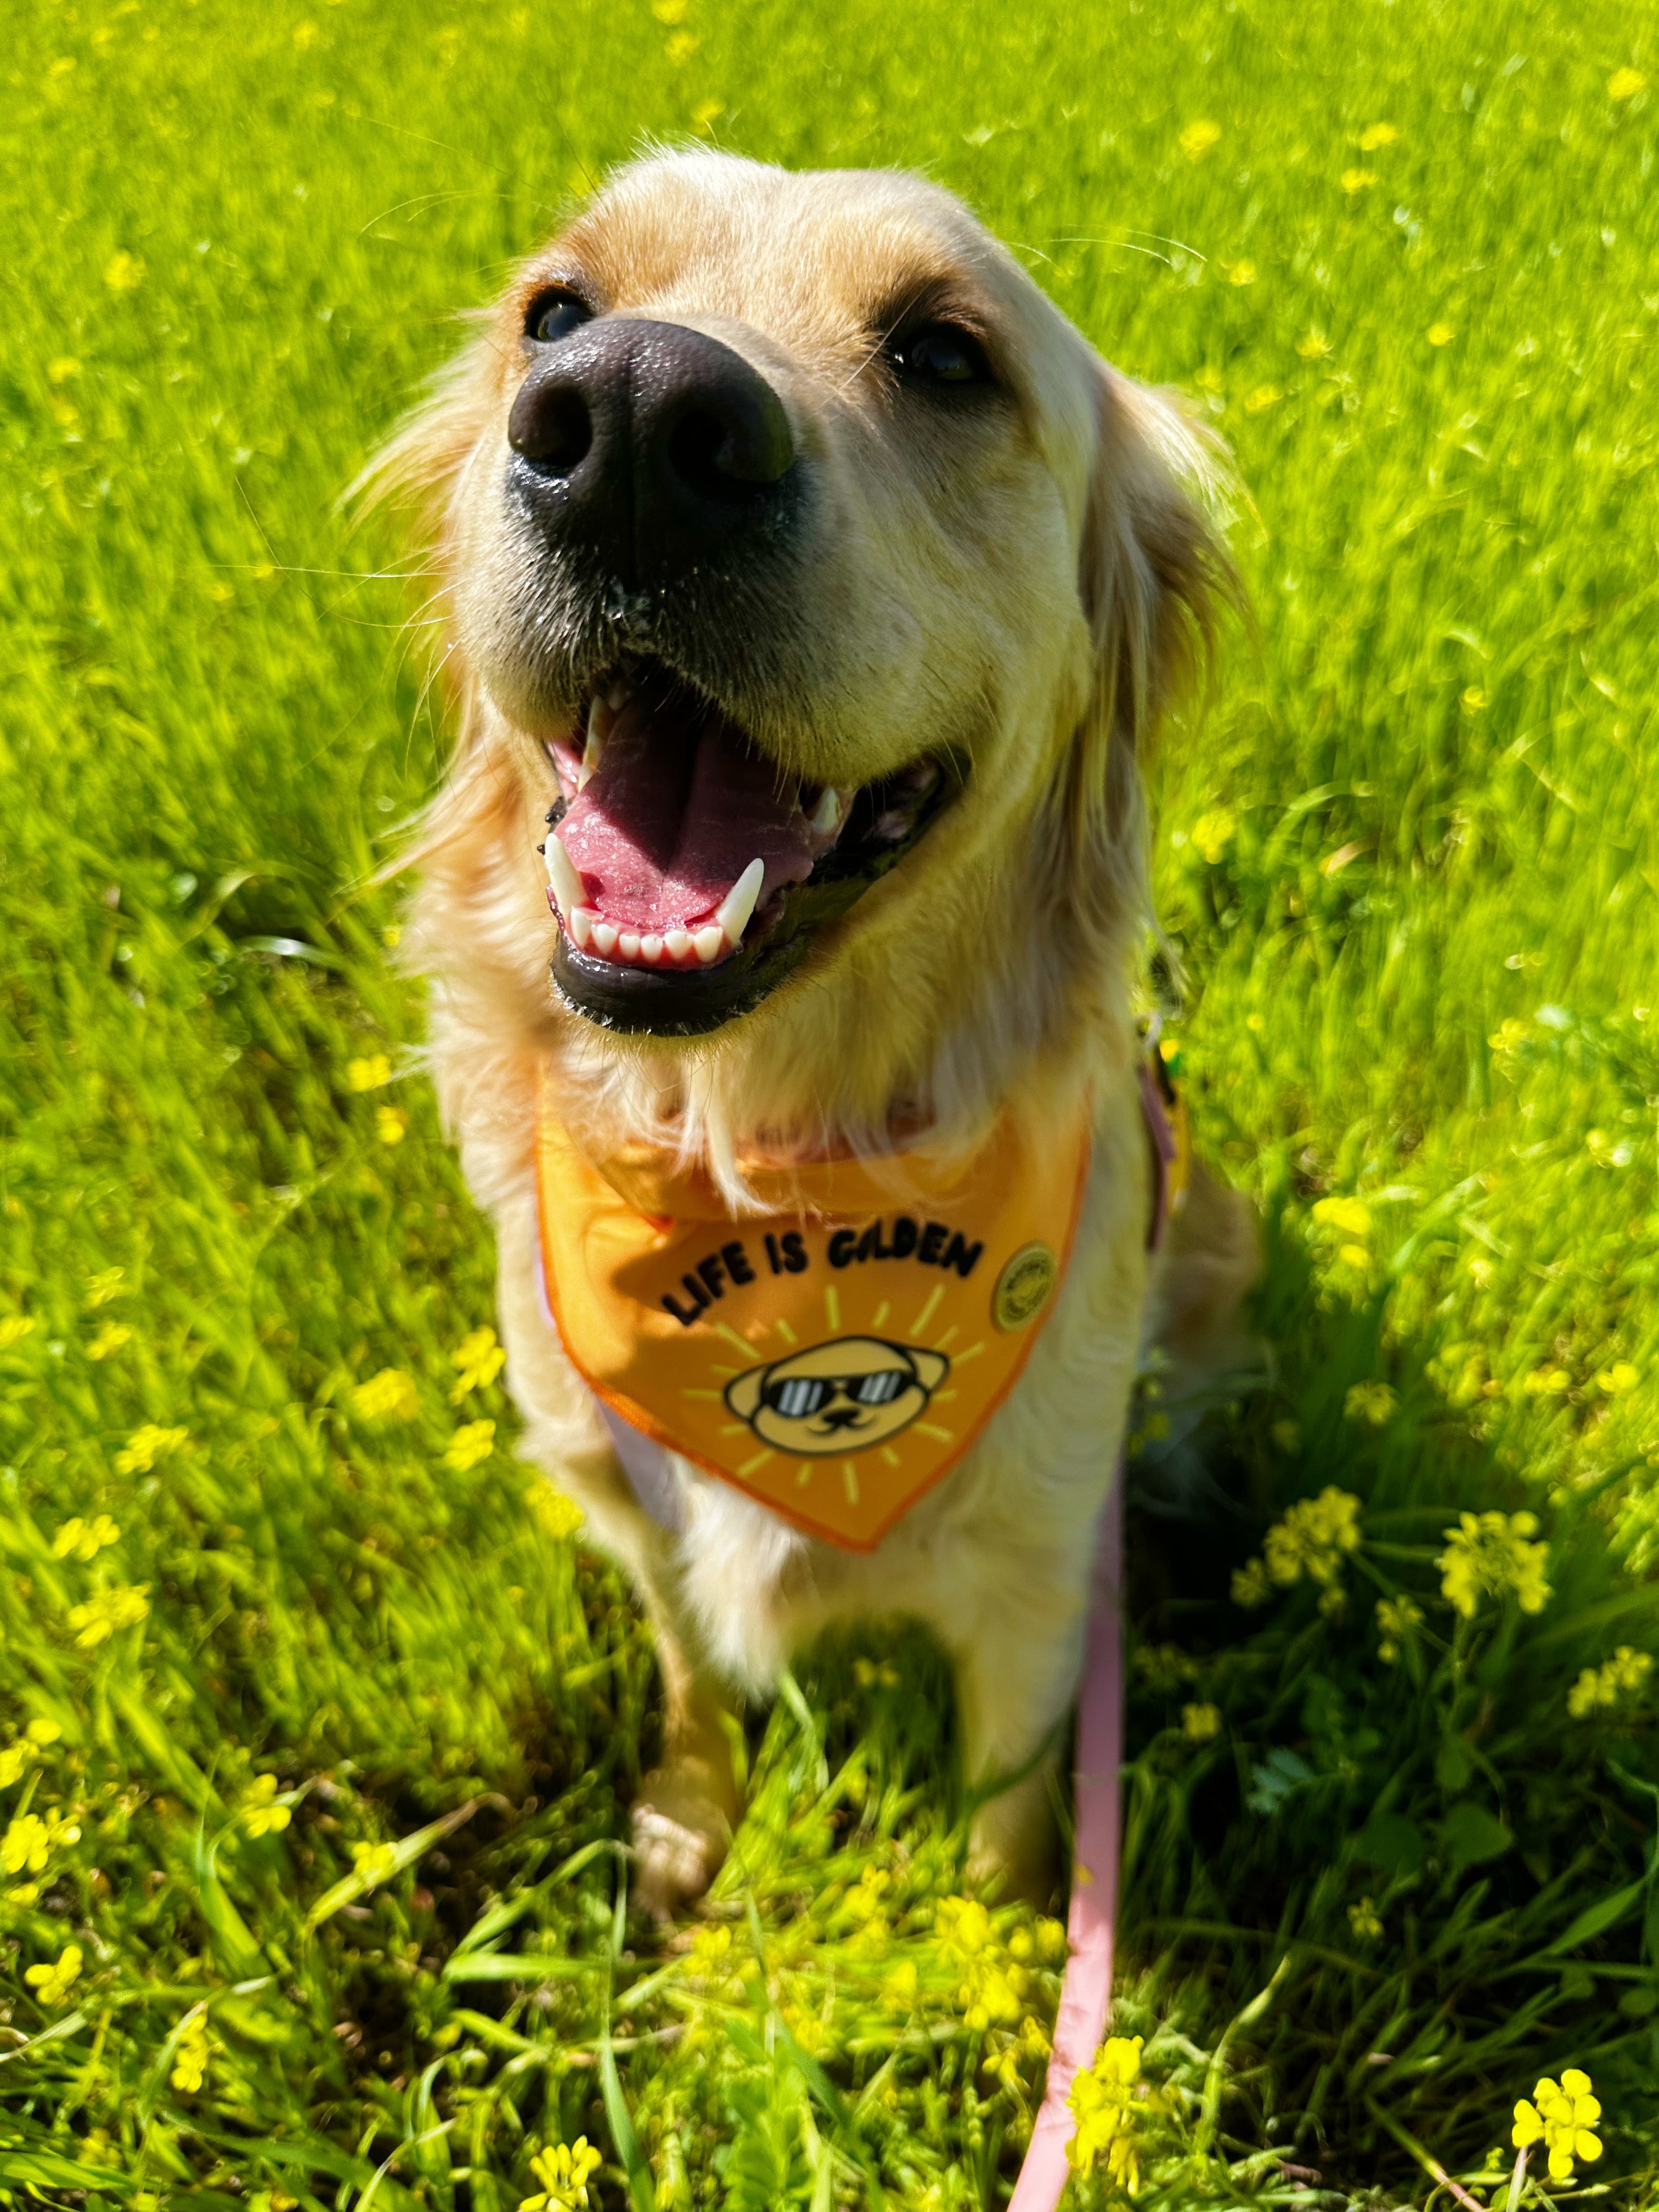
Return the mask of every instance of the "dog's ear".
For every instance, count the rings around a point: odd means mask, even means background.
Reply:
[[[949,1370],[950,1363],[945,1356],[932,1351],[907,1347],[907,1354],[923,1388],[930,1393],[937,1388]]]
[[[746,1421],[751,1419],[758,1407],[765,1382],[770,1371],[769,1368],[747,1370],[727,1384],[724,1395],[726,1405],[738,1417]]]
[[[1094,938],[1152,917],[1142,775],[1159,720],[1211,667],[1218,613],[1239,598],[1236,574],[1206,511],[1221,474],[1218,450],[1168,396],[1138,385],[1102,362],[1098,373],[1096,449],[1083,525],[1078,587],[1091,635],[1093,663],[1089,702],[1071,743],[1057,792],[1063,811],[1061,871],[1070,925]]]

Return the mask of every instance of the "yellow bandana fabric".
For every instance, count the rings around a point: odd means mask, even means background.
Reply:
[[[1035,1132],[1006,1114],[979,1152],[950,1157],[905,1152],[876,1162],[846,1159],[749,1168],[748,1181],[768,1211],[735,1219],[701,1175],[677,1173],[663,1154],[641,1147],[596,1164],[576,1146],[544,1085],[537,1138],[540,1245],[548,1300],[567,1355],[606,1407],[629,1425],[806,1530],[852,1551],[867,1552],[969,1449],[1018,1376],[1049,1312],[1070,1252],[1089,1163],[1089,1123],[1081,1108],[1063,1129]]]

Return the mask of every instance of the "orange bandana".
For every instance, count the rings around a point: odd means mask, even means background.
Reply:
[[[700,1173],[678,1174],[659,1152],[639,1146],[596,1166],[574,1144],[544,1083],[537,1145],[541,1255],[549,1301],[566,1353],[605,1406],[632,1427],[810,1532],[852,1551],[871,1552],[899,1517],[968,1451],[1024,1365],[1068,1259],[1091,1154],[1086,1115],[1052,1135],[1028,1130],[1006,1114],[975,1155],[905,1154],[874,1163],[845,1159],[753,1169],[747,1180],[769,1210],[735,1220]]]

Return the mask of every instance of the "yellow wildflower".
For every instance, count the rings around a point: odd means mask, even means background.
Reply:
[[[1478,1516],[1469,1512],[1462,1513],[1458,1528],[1443,1530],[1449,1547],[1436,1561],[1443,1574],[1443,1595],[1464,1619],[1474,1617],[1482,1594],[1499,1597],[1512,1589],[1523,1613],[1540,1612],[1551,1593],[1546,1573],[1547,1547],[1543,1541],[1528,1541],[1538,1527],[1536,1516],[1528,1511],[1509,1516],[1494,1511]]]
[[[1208,864],[1216,865],[1236,831],[1236,819],[1231,811],[1224,807],[1208,811],[1200,816],[1191,832],[1191,842]]]
[[[688,0],[653,0],[652,12],[656,20],[665,27],[672,27],[683,21],[687,12]]]
[[[394,1146],[402,1142],[407,1133],[410,1117],[407,1111],[400,1107],[383,1104],[375,1109],[375,1126],[377,1137],[383,1145]]]
[[[1024,2009],[1022,2001],[1028,1983],[1025,1970],[1008,1955],[985,1906],[976,1900],[945,1899],[938,1908],[934,1926],[951,1963],[960,1975],[955,1999],[969,2031],[1017,2025]]]
[[[247,1835],[256,1838],[283,1831],[291,1822],[291,1808],[275,1802],[278,1786],[276,1776],[267,1773],[257,1777],[245,1794],[242,1801],[241,1817]]]
[[[13,1744],[0,1751],[0,1788],[9,1788],[15,1784],[33,1757],[33,1748],[25,1741]]]
[[[1571,1388],[1571,1377],[1569,1370],[1562,1367],[1544,1367],[1528,1373],[1522,1380],[1523,1393],[1529,1395],[1561,1395]]]
[[[1607,1369],[1598,1372],[1595,1378],[1597,1387],[1609,1396],[1625,1395],[1635,1388],[1639,1380],[1639,1370],[1629,1362],[1616,1362]]]
[[[1333,1196],[1318,1200],[1311,1209],[1311,1218],[1317,1225],[1331,1228],[1351,1238],[1364,1237],[1370,1232],[1373,1218],[1368,1206],[1357,1196]]]
[[[373,1844],[359,1843],[350,1846],[355,1871],[362,1876],[367,1887],[377,1887],[397,1871],[396,1847],[389,1843]]]
[[[1348,1419],[1364,1422],[1379,1428],[1386,1425],[1397,1407],[1397,1395],[1388,1384],[1378,1382],[1365,1382],[1352,1386],[1345,1397],[1344,1410]]]
[[[1272,1595],[1272,1587],[1265,1565],[1261,1559],[1252,1559],[1243,1567],[1235,1571],[1231,1578],[1231,1593],[1233,1603],[1245,1609],[1253,1609],[1266,1602]]]
[[[182,1427],[165,1427],[147,1424],[131,1435],[127,1445],[115,1455],[113,1465],[118,1474],[149,1473],[153,1469],[155,1461],[183,1448],[189,1441],[188,1431]]]
[[[208,2069],[210,2049],[205,2009],[200,2009],[190,2014],[176,2049],[171,2076],[172,2087],[185,2094],[194,2094],[203,2087]]]
[[[1382,1922],[1370,1896],[1364,1896],[1348,1908],[1348,1917],[1353,1934],[1361,1942],[1369,1942],[1379,1940],[1384,1932]]]
[[[391,1080],[392,1069],[388,1056],[383,1053],[351,1059],[348,1063],[347,1071],[348,1084],[353,1091],[362,1092],[380,1087]]]
[[[60,1723],[48,1717],[38,1717],[27,1723],[25,1733],[27,1740],[33,1745],[45,1747],[60,1740],[64,1732]]]
[[[570,1538],[581,1528],[586,1516],[574,1502],[544,1481],[538,1481],[524,1493],[524,1500],[550,1534],[556,1539]]]
[[[1643,72],[1625,65],[1609,76],[1607,88],[1609,97],[1615,101],[1621,102],[1631,98],[1644,88],[1647,81]]]
[[[1295,349],[1299,357],[1305,361],[1313,362],[1326,358],[1333,349],[1331,339],[1316,329],[1310,329],[1297,342]]]
[[[1425,1618],[1421,1609],[1411,1597],[1403,1595],[1394,1600],[1378,1600],[1375,1612],[1380,1633],[1379,1656],[1386,1664],[1395,1664],[1399,1659],[1403,1644]]]
[[[1275,404],[1283,396],[1280,388],[1268,382],[1255,388],[1247,397],[1243,404],[1247,413],[1254,415],[1265,411]]]
[[[1598,1668],[1583,1668],[1566,1700],[1571,1716],[1581,1719],[1597,1708],[1615,1706],[1625,1694],[1641,1691],[1655,1663],[1650,1656],[1621,1644],[1612,1658]]]
[[[88,1522],[77,1516],[66,1522],[58,1531],[52,1544],[53,1557],[59,1559],[72,1558],[85,1564],[93,1560],[100,1550],[118,1542],[121,1533],[118,1526],[108,1514],[100,1514]]]
[[[1367,153],[1397,143],[1400,137],[1400,132],[1395,125],[1385,121],[1379,121],[1365,128],[1358,142],[1361,153]]]
[[[125,1269],[118,1265],[94,1273],[88,1281],[88,1305],[92,1308],[99,1307],[116,1297],[125,1294],[124,1277]]]
[[[1188,1703],[1183,1706],[1182,1713],[1182,1733],[1192,1741],[1201,1742],[1211,1741],[1220,1733],[1223,1716],[1216,1705]]]
[[[1180,134],[1178,143],[1189,160],[1196,161],[1218,144],[1223,135],[1220,126],[1212,120],[1200,119],[1188,124]]]
[[[1455,334],[1452,326],[1443,321],[1437,321],[1429,326],[1426,332],[1427,341],[1432,348],[1440,349],[1449,343]],[[1485,705],[1484,696],[1475,696],[1469,702],[1475,706]],[[1470,695],[1466,693],[1466,700],[1470,700]]]
[[[1078,2071],[1067,2100],[1078,2124],[1066,2148],[1067,2160],[1076,2172],[1086,2179],[1098,2160],[1103,2160],[1109,2182],[1131,2195],[1137,2191],[1139,2177],[1138,2135],[1140,2118],[1133,2105],[1144,2039],[1109,2038],[1091,2067]]]
[[[42,1873],[46,1867],[50,1848],[50,1835],[46,1821],[31,1812],[13,1818],[0,1840],[0,1865],[8,1875]]]
[[[887,1661],[878,1662],[865,1657],[858,1657],[854,1662],[854,1679],[859,1686],[864,1688],[896,1688],[901,1679],[896,1668]]]
[[[460,1370],[458,1380],[449,1393],[450,1403],[456,1404],[476,1389],[488,1386],[495,1380],[505,1363],[506,1356],[493,1328],[485,1325],[469,1333],[452,1354],[452,1364]]]
[[[1461,694],[1462,704],[1470,712],[1482,712],[1489,703],[1489,693],[1481,686],[1468,686]],[[1437,340],[1432,329],[1429,334],[1431,343],[1445,343],[1453,333],[1447,330],[1445,338]],[[1446,329],[1445,325],[1436,325],[1440,329]]]
[[[532,2175],[543,2185],[539,2191],[520,2199],[520,2212],[583,2212],[590,2203],[586,2184],[603,2163],[600,2153],[588,2143],[586,2136],[579,2136],[573,2145],[556,2144],[547,2147],[531,2159]]]
[[[109,260],[103,273],[105,284],[114,292],[135,291],[143,281],[144,264],[140,258],[125,250],[119,250]]]
[[[1324,1586],[1334,1585],[1340,1574],[1342,1554],[1357,1549],[1360,1542],[1358,1498],[1328,1485],[1316,1499],[1297,1501],[1269,1531],[1264,1543],[1265,1566],[1273,1581],[1283,1586],[1292,1585],[1304,1576]]]
[[[41,2006],[53,2008],[62,2004],[81,1972],[84,1956],[81,1947],[72,1943],[67,1946],[56,1961],[51,1964],[36,1964],[25,1970],[24,1979],[35,1991]]]
[[[142,1622],[151,1611],[148,1584],[139,1585],[118,1585],[96,1594],[87,1602],[72,1607],[68,1613],[68,1625],[74,1632],[77,1649],[92,1650],[118,1632]]]
[[[33,1331],[36,1325],[33,1317],[22,1315],[9,1315],[0,1318],[0,1350],[7,1349]]]
[[[388,1367],[352,1389],[351,1399],[355,1410],[366,1419],[390,1417],[406,1421],[417,1416],[420,1407],[419,1395],[414,1382],[404,1370]]]
[[[466,1471],[493,1455],[495,1423],[489,1419],[481,1419],[459,1426],[453,1434],[443,1455],[445,1465],[459,1471]]]
[[[111,1322],[105,1323],[87,1346],[87,1356],[93,1361],[100,1362],[131,1340],[134,1332],[130,1325]]]
[[[1346,195],[1355,196],[1376,181],[1375,172],[1360,167],[1352,167],[1342,171],[1340,181]]]
[[[1229,281],[1233,286],[1241,288],[1248,286],[1255,281],[1257,272],[1255,265],[1250,259],[1243,258],[1231,264],[1228,270]]]
[[[1559,2083],[1551,2077],[1541,2077],[1535,2085],[1531,2100],[1519,2100],[1515,2106],[1511,2142],[1520,2150],[1541,2141],[1547,2149],[1550,2179],[1561,2184],[1572,2179],[1576,2159],[1592,2163],[1601,2156],[1602,2143],[1592,2131],[1602,2111],[1593,2094],[1591,2078],[1580,2069],[1565,2069]]]
[[[697,34],[685,30],[679,30],[672,33],[665,44],[665,53],[670,63],[677,67],[689,61],[702,42]]]

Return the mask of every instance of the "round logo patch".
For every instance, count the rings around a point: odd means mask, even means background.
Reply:
[[[997,1328],[1007,1332],[1027,1326],[1045,1305],[1059,1278],[1056,1255],[1047,1243],[1038,1241],[1025,1244],[1009,1259],[995,1285],[991,1301],[992,1316]]]

